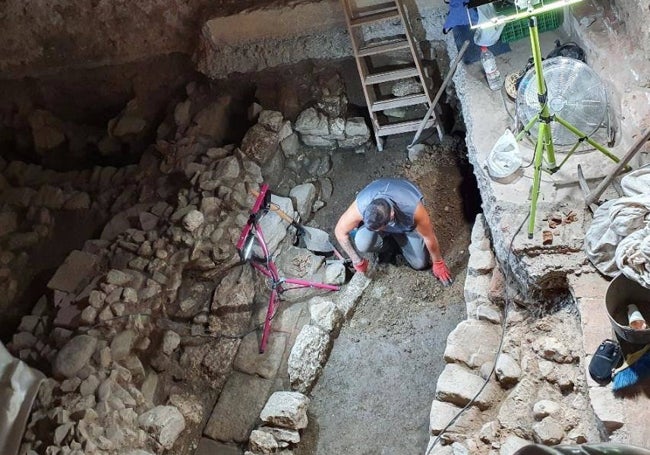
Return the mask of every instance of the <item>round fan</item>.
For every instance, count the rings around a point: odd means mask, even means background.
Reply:
[[[592,135],[603,123],[607,114],[607,97],[604,85],[596,73],[582,61],[566,57],[554,57],[542,61],[542,71],[546,83],[548,96],[548,105],[551,115],[556,114],[569,123],[587,135]],[[525,125],[540,111],[536,73],[535,68],[531,68],[524,76],[520,82],[517,93],[516,101],[519,120]],[[554,145],[573,145],[579,138],[557,122],[551,122],[551,132]],[[537,123],[530,129],[535,136],[537,132]]]

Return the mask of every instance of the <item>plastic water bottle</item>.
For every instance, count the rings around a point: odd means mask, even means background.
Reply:
[[[486,76],[489,88],[494,91],[502,89],[503,81],[501,75],[498,69],[495,57],[491,51],[485,46],[481,46],[481,60]]]

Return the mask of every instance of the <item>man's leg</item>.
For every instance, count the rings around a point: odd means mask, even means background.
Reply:
[[[401,250],[405,259],[414,270],[423,270],[427,268],[431,265],[430,257],[425,245],[424,240],[420,234],[415,231],[413,231],[403,234],[393,234],[393,236]]]
[[[355,246],[359,252],[377,252],[381,251],[384,245],[383,239],[381,235],[377,232],[369,231],[365,226],[361,226],[357,231],[354,237]]]

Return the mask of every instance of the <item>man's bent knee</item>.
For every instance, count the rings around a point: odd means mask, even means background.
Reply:
[[[424,270],[430,267],[430,261],[426,258],[410,258],[412,259],[407,259],[407,260],[412,268],[416,270]]]
[[[372,252],[376,251],[380,248],[382,244],[381,237],[375,232],[370,231],[362,226],[357,232],[355,236],[354,241],[356,247],[359,252]]]

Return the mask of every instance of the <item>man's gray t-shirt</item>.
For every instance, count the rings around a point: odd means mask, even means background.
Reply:
[[[408,180],[400,178],[382,178],[372,182],[360,191],[356,198],[357,207],[363,216],[366,209],[372,200],[379,198],[386,199],[392,206],[395,213],[395,218],[383,230],[383,232],[390,233],[403,233],[413,231],[415,227],[414,219],[414,215],[417,205],[423,200],[423,195],[417,186]]]

